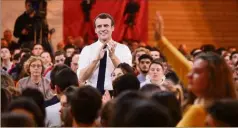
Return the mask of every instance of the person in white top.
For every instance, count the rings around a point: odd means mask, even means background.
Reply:
[[[156,60],[154,60],[150,65],[149,69],[148,76],[145,81],[146,82],[141,83],[140,87],[141,86],[142,87],[147,84],[155,84],[160,87],[160,88],[162,91],[166,91],[167,89],[164,85],[165,80],[164,69],[162,63],[161,63]]]
[[[0,52],[1,58],[1,62],[2,60],[1,64],[1,68],[3,68],[7,71],[5,72],[10,72],[8,71],[12,68],[13,64],[11,61],[11,55],[9,49],[6,47],[2,47],[1,50],[1,54]]]
[[[112,86],[111,75],[112,72],[119,64],[124,62],[130,64],[128,65],[132,65],[132,57],[131,52],[127,46],[123,44],[118,43],[112,39],[112,33],[114,30],[114,21],[112,17],[108,14],[104,13],[101,13],[96,17],[94,22],[95,24],[95,31],[98,37],[98,41],[88,46],[85,46],[82,51],[80,55],[78,63],[79,63],[79,67],[77,73],[80,82],[85,82],[85,81],[90,85],[96,88],[97,88],[98,81],[99,76],[101,77],[103,75],[99,75],[99,70],[100,64],[104,57],[105,61],[104,67],[106,64],[105,73],[104,71],[105,77],[103,82],[104,88],[102,89],[107,90],[113,90]]]

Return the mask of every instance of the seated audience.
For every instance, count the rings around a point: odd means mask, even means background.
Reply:
[[[42,76],[44,69],[43,62],[40,57],[36,57],[32,56],[33,57],[30,57],[24,65],[25,65],[25,71],[30,75],[27,77],[23,77],[25,78],[20,79],[17,85],[20,90],[22,91],[27,88],[35,88],[39,90],[43,95],[45,100],[48,100],[52,98],[53,96],[53,94],[50,87],[50,81]]]

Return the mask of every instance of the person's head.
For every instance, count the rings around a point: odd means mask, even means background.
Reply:
[[[32,56],[24,63],[24,66],[26,73],[30,75],[32,77],[41,77],[44,71],[44,69],[43,62],[41,58],[42,57]]]
[[[111,75],[112,79],[112,81],[113,81],[120,76],[122,76],[122,75],[130,73],[130,74],[134,74],[133,68],[128,64],[126,63],[120,63],[114,70]]]
[[[49,52],[45,51],[40,54],[42,55],[40,55],[43,61],[44,65],[48,65],[48,64],[52,63],[52,58]]]
[[[55,89],[56,82],[56,78],[55,78],[59,72],[63,69],[67,68],[71,68],[64,64],[60,64],[55,66],[54,67],[51,72],[50,76],[51,84],[51,88],[54,89]]]
[[[185,44],[181,44],[178,49],[183,55],[187,55],[188,53],[187,45]]]
[[[192,69],[188,74],[188,88],[192,93],[198,97],[202,98],[215,100],[223,98],[234,98],[236,97],[232,76],[231,71],[222,57],[212,52],[208,52],[206,53],[202,53],[198,55],[195,59],[193,64]]]
[[[56,46],[57,47],[57,51],[62,51],[64,48],[65,44],[62,40],[61,42],[58,42]]]
[[[114,20],[110,14],[104,13],[99,14],[97,17],[96,17],[94,22],[95,28],[95,32],[97,35],[99,39],[99,40],[106,41],[111,39],[112,37],[112,33],[114,30]]]
[[[232,61],[230,60],[231,56],[230,58],[231,54],[227,52],[225,52],[222,56],[227,64],[227,65],[232,66]]]
[[[59,64],[64,64],[66,58],[65,57],[65,53],[62,51],[56,51],[54,57],[55,55],[54,60],[54,64],[55,66]]]
[[[33,45],[32,54],[36,56],[40,56],[41,54],[44,50],[42,45],[40,44],[36,44],[34,46]]]
[[[8,107],[8,111],[11,113],[17,113],[25,115],[31,119],[35,121],[36,125],[39,127],[44,127],[44,117],[40,109],[36,103],[31,99],[23,97],[20,97],[16,99],[11,102]]]
[[[135,51],[139,46],[139,41],[135,40],[132,40],[131,45],[131,51]]]
[[[34,127],[36,126],[34,120],[33,120],[27,116],[23,114],[13,113],[6,113],[2,115],[1,116],[1,127]]]
[[[73,95],[76,91],[79,88],[77,87],[76,87],[72,85],[72,86],[67,87],[64,91],[62,96],[60,98],[61,107],[60,111],[61,119],[63,123],[63,126],[66,127],[72,127],[72,114],[70,112],[70,106]]]
[[[202,52],[202,50],[198,48],[193,49],[190,53],[190,55],[191,55],[195,58],[198,54]]]
[[[100,116],[101,118],[100,123],[102,127],[109,127],[109,123],[112,117],[113,112],[113,108],[114,102],[115,101],[111,100],[109,101],[104,105],[103,106],[102,111],[101,109]]]
[[[149,67],[151,63],[153,60],[153,59],[150,55],[144,54],[140,56],[138,60],[139,60],[139,64],[140,72],[143,74],[147,74],[149,70]]]
[[[5,47],[1,47],[1,60],[10,60],[11,56],[10,51],[9,49]]]
[[[173,94],[175,93],[164,91],[160,91],[162,92],[156,92],[152,94],[151,99],[157,102],[167,108],[168,108],[169,114],[171,118],[172,116],[172,120],[173,126],[177,126],[175,125],[180,121],[182,117],[182,113],[181,109],[180,104],[175,95]]]
[[[4,39],[8,42],[12,41],[12,31],[9,29],[8,29],[4,31]]]
[[[31,50],[27,48],[23,48],[22,50],[21,48],[20,54],[21,58],[26,54],[31,54]]]
[[[129,91],[128,91],[121,94],[115,99],[115,103],[113,107],[114,113],[113,111],[112,118],[110,124],[110,126],[115,127],[155,127],[164,126],[164,127],[168,126],[172,126],[170,117],[169,117],[167,109],[161,105],[149,99],[139,92]]]
[[[205,122],[208,127],[237,127],[238,125],[237,119],[238,117],[238,102],[237,100],[233,100],[227,99],[225,100],[217,101],[207,108],[208,116],[207,114],[206,120]]]
[[[102,103],[102,97],[99,91],[95,88],[89,85],[85,86],[83,86],[77,89],[75,93],[73,95],[71,105],[71,110],[73,117],[73,126],[76,126],[82,124],[86,125],[93,126],[94,122],[98,116],[99,115],[99,111],[101,107]]]
[[[150,50],[150,54],[154,61],[154,59],[159,59],[160,57],[160,53],[158,49],[154,48],[153,48],[151,49]]]
[[[227,48],[221,47],[217,49],[216,48],[216,53],[220,55],[221,56],[228,51],[225,49]]]
[[[72,57],[72,56],[75,51],[75,46],[73,44],[69,44],[64,47],[65,54],[66,52],[66,57]]]
[[[180,81],[177,75],[174,71],[171,71],[167,73],[166,74],[165,76],[167,81],[171,82],[172,85],[176,85],[179,84]]]
[[[161,90],[161,89],[158,85],[154,84],[148,84],[144,85],[144,86],[140,88],[140,91],[144,94],[148,96],[152,95],[154,92],[160,92]]]
[[[160,81],[164,76],[164,69],[163,64],[156,60],[154,60],[150,65],[148,74],[150,78],[150,80],[155,81]]]
[[[204,52],[215,52],[216,49],[214,45],[212,44],[206,44],[202,45],[200,49]]]
[[[78,83],[78,79],[76,73],[69,68],[65,68],[61,70],[55,75],[54,80],[55,86],[54,84],[55,88],[55,89],[57,93],[57,94],[61,94],[66,88],[72,85],[76,86],[80,85]]]
[[[235,51],[237,51],[236,47],[230,46],[229,48],[228,46],[228,51],[231,53]]]
[[[113,85],[114,95],[115,97],[121,93],[128,90],[139,90],[140,86],[140,83],[136,76],[132,74],[127,74],[123,75],[117,78],[113,81]]]
[[[1,73],[1,87],[5,88],[9,86],[13,86],[14,88],[15,84],[11,76],[6,73]]]
[[[233,65],[235,65],[238,61],[238,51],[235,51],[231,53],[230,59]]]
[[[7,39],[1,38],[1,48],[4,47],[8,47],[8,42],[5,40]]]
[[[44,105],[45,100],[44,102],[44,97],[42,93],[37,89],[31,88],[27,88],[22,91],[22,96],[25,97],[32,99],[38,106],[40,109],[45,119],[46,114],[45,105],[44,107],[45,103]]]
[[[139,62],[139,60],[138,60],[141,55],[146,54],[150,55],[150,51],[148,49],[140,47],[141,48],[136,49],[133,53],[133,63],[138,64]]]
[[[72,56],[72,60],[70,65],[72,70],[75,72],[77,72],[78,66],[79,54],[75,54]]]

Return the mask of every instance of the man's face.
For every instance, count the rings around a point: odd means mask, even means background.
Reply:
[[[149,67],[151,63],[151,61],[152,60],[148,59],[144,58],[146,59],[141,59],[141,61],[139,63],[139,67],[141,72],[145,74],[147,74],[149,70]]]
[[[100,40],[107,41],[105,40],[110,40],[112,36],[112,32],[114,31],[114,26],[111,26],[111,20],[109,18],[105,19],[102,19],[98,18],[97,20],[96,18],[95,25],[95,32]]]
[[[58,55],[60,56],[55,56],[55,65],[62,64],[64,64],[65,60],[65,59],[64,55]]]
[[[35,45],[32,51],[32,52],[35,56],[39,56],[43,51],[43,47],[40,45]]]
[[[71,62],[71,69],[75,72],[77,72],[78,66],[79,55],[74,55]]]
[[[74,48],[70,48],[66,49],[66,57],[71,57],[75,50]]]
[[[11,55],[9,49],[5,48],[2,48],[1,51],[1,59],[6,60],[11,58]]]

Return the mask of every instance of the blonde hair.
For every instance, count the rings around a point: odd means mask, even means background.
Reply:
[[[27,74],[30,75],[30,67],[31,63],[35,62],[36,61],[40,61],[42,66],[42,75],[44,72],[44,67],[42,58],[39,56],[31,56],[24,64],[24,69]]]
[[[145,54],[150,55],[150,51],[148,49],[141,47],[138,48],[133,52],[132,57],[133,57],[132,60],[133,58],[132,62],[135,63],[136,59],[135,61],[136,57],[136,54],[139,52],[145,52]]]

